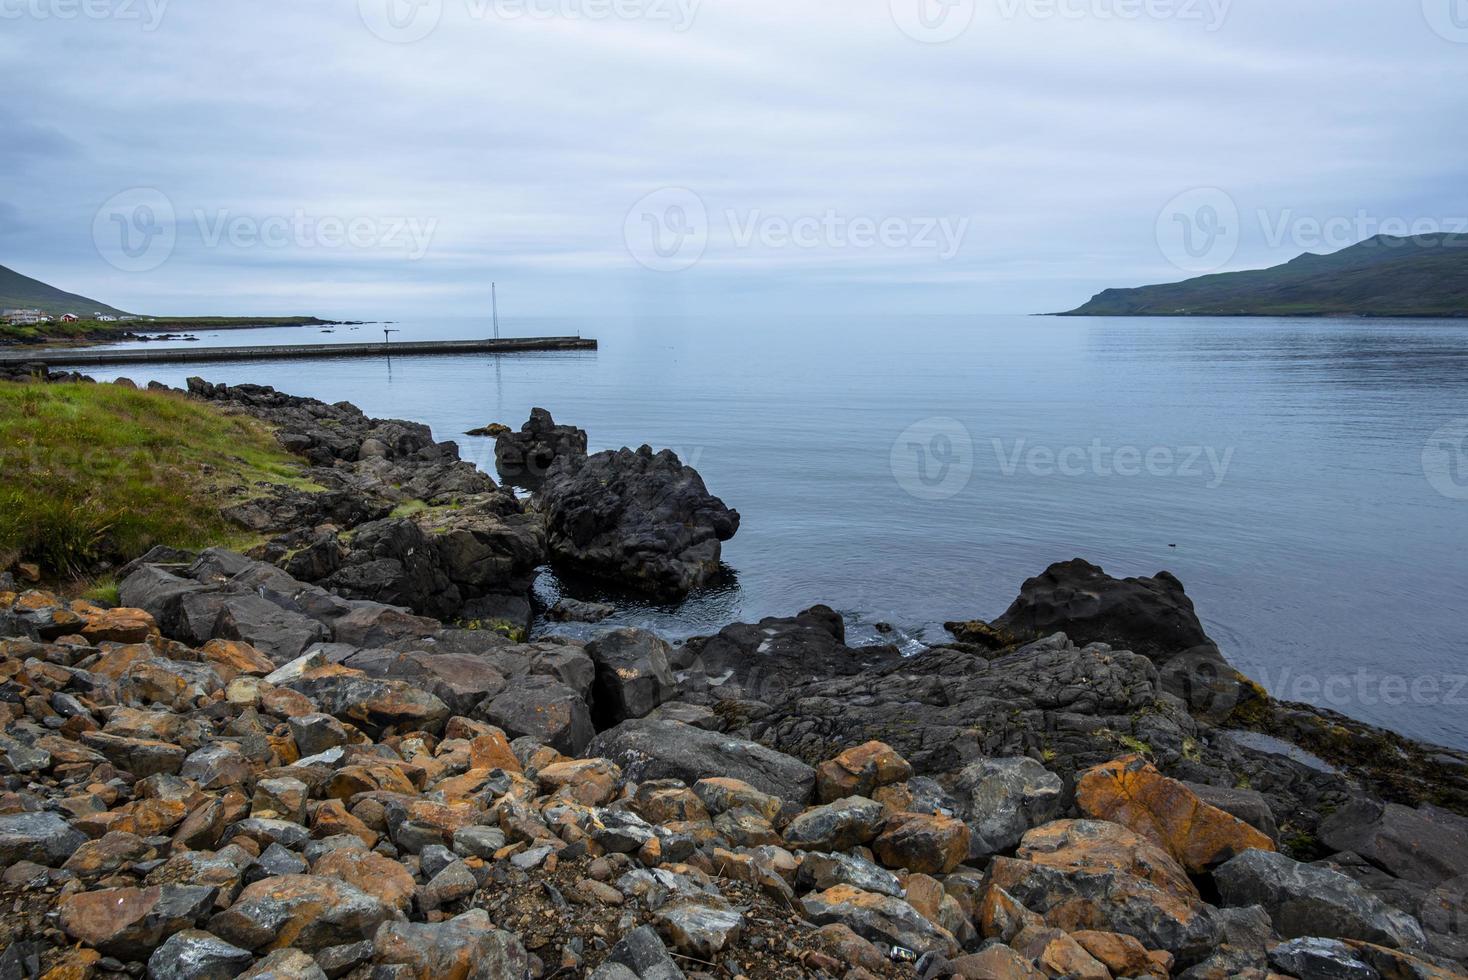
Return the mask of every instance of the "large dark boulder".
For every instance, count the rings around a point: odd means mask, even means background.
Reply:
[[[991,626],[1021,639],[1045,637],[1061,631],[1078,644],[1102,643],[1149,657],[1160,668],[1163,689],[1184,699],[1194,712],[1216,722],[1225,719],[1251,691],[1207,635],[1180,580],[1165,570],[1150,578],[1117,579],[1080,558],[1051,565],[1045,572],[1026,581],[1014,602]]]
[[[1061,632],[1080,645],[1099,642],[1147,656],[1160,664],[1178,654],[1210,642],[1179,579],[1164,571],[1151,578],[1114,579],[1097,566],[1079,558],[1051,565],[1045,572],[1024,582],[1019,596],[993,625],[1021,637],[1035,638]]]
[[[563,458],[577,464],[587,456],[587,432],[573,426],[557,424],[547,410],[536,407],[519,432],[506,432],[497,437],[495,449],[497,471],[506,482],[533,489],[540,487],[553,464]]]
[[[903,657],[892,646],[851,647],[846,644],[842,617],[827,606],[815,606],[792,617],[771,617],[754,624],[736,623],[722,629],[715,636],[690,639],[680,657],[687,665],[682,686],[685,698],[696,702],[728,700],[770,701],[783,697],[793,684],[814,679],[848,677],[899,663]]]
[[[1262,906],[1270,915],[1275,930],[1284,938],[1317,937],[1362,940],[1394,948],[1421,948],[1426,941],[1419,923],[1410,915],[1390,907],[1347,876],[1328,869],[1297,862],[1280,853],[1250,849],[1226,862],[1213,873],[1223,905],[1235,907]]]
[[[1325,844],[1336,851],[1354,852],[1391,875],[1432,887],[1456,876],[1468,874],[1468,818],[1428,805],[1415,809],[1399,804],[1359,798],[1324,818],[1317,834]]]
[[[700,475],[669,450],[655,453],[646,445],[637,450],[606,451],[577,462],[563,457],[551,467],[537,502],[546,519],[551,562],[558,572],[605,581],[625,589],[662,598],[678,599],[714,578],[720,571],[721,543],[737,532],[740,515],[708,492]]]
[[[597,667],[593,706],[595,718],[599,725],[606,727],[627,719],[643,717],[676,694],[676,683],[668,661],[669,645],[654,633],[638,629],[619,629],[604,634],[587,644],[585,650]]]

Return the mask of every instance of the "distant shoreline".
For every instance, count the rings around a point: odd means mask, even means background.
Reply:
[[[65,324],[58,319],[46,323],[22,326],[0,325],[0,348],[29,348],[46,349],[61,346],[82,347],[133,339],[148,340],[154,335],[186,332],[269,328],[274,327],[314,327],[360,325],[369,321],[348,321],[328,320],[311,316],[265,317],[160,317],[110,321],[85,319]]]

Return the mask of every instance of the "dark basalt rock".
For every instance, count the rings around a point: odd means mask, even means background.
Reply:
[[[505,482],[532,489],[541,486],[553,464],[564,458],[574,465],[586,458],[588,441],[586,431],[573,426],[556,424],[548,410],[536,407],[519,432],[505,432],[497,436],[495,450],[497,471]]]
[[[683,464],[670,449],[655,453],[646,445],[637,450],[604,451],[579,462],[562,457],[550,468],[536,505],[545,516],[551,561],[558,572],[605,581],[622,588],[662,598],[678,599],[715,578],[720,570],[721,542],[733,537],[739,527],[739,514],[709,493],[697,471]]]
[[[1163,689],[1184,699],[1195,713],[1220,722],[1254,693],[1239,673],[1232,668],[1204,630],[1180,581],[1165,570],[1150,578],[1113,579],[1099,567],[1079,558],[1051,565],[1044,573],[1026,581],[1012,606],[988,628],[985,639],[1006,634],[1023,639],[1042,637],[1061,631],[1078,644],[1103,643],[1149,657],[1159,667]]]
[[[1098,642],[1145,655],[1160,665],[1179,654],[1210,642],[1180,581],[1169,572],[1160,572],[1152,578],[1114,579],[1100,568],[1080,558],[1051,565],[1045,572],[1024,582],[1018,599],[991,625],[1021,637],[1034,638],[1061,632],[1080,645]]]
[[[852,647],[846,646],[844,624],[839,614],[825,606],[815,606],[792,617],[764,619],[755,624],[734,623],[711,637],[690,639],[680,654],[687,663],[681,674],[683,697],[696,703],[739,700],[765,701],[782,699],[795,683],[855,676],[903,661],[895,646]]]

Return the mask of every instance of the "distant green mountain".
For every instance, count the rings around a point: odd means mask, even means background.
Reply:
[[[40,281],[23,275],[0,265],[0,310],[16,308],[25,309],[39,309],[54,316],[70,313],[78,316],[89,317],[96,313],[115,316],[127,314],[113,307],[79,295],[65,292]]]
[[[1306,253],[1283,265],[1263,270],[1209,275],[1172,284],[1105,290],[1082,306],[1059,316],[1332,316],[1394,317],[1468,317],[1468,235],[1439,234],[1402,238],[1381,235],[1328,255]]]

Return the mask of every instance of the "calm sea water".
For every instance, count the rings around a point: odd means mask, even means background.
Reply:
[[[1027,578],[1054,561],[1083,555],[1117,576],[1172,571],[1183,580],[1207,627],[1233,662],[1280,697],[1309,701],[1440,743],[1468,748],[1468,484],[1468,323],[1291,320],[1066,319],[990,316],[954,317],[577,320],[507,320],[505,335],[585,334],[602,342],[596,353],[129,367],[128,377],[181,385],[190,373],[229,383],[254,382],[430,424],[439,438],[458,438],[464,455],[492,471],[492,443],[458,434],[495,420],[517,427],[537,404],[589,431],[592,450],[644,443],[676,449],[743,518],[742,531],[724,550],[735,581],[675,607],[624,604],[616,620],[683,636],[824,602],[846,613],[858,638],[887,622],[905,644],[940,641],[944,620],[998,615]],[[201,345],[380,339],[379,327],[201,333]],[[485,337],[484,320],[399,322],[397,339]],[[540,591],[554,599],[558,584],[545,575]]]

